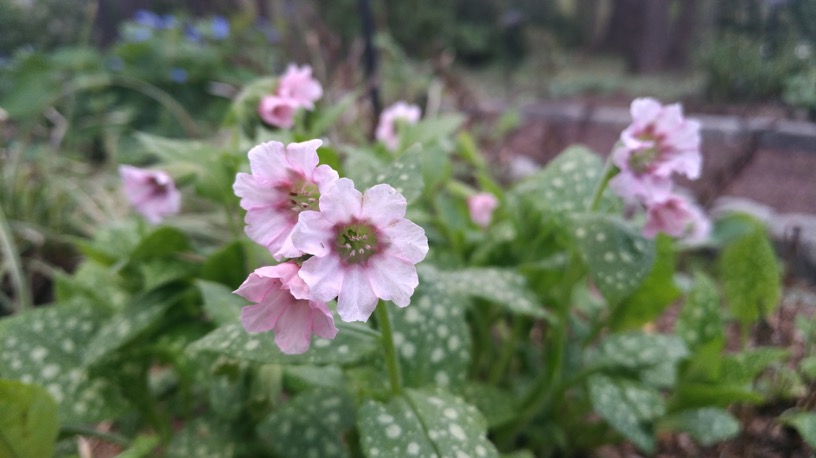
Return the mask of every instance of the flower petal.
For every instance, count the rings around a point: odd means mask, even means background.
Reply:
[[[346,266],[343,279],[342,286],[339,292],[337,304],[337,310],[342,320],[347,322],[354,321],[367,321],[377,306],[378,299],[373,290],[364,268],[358,265]]]
[[[310,177],[320,161],[316,150],[322,145],[322,140],[316,139],[304,142],[296,143],[291,143],[286,146],[286,158],[291,168],[302,173],[305,177]]]
[[[298,221],[293,230],[292,237],[293,246],[297,249],[309,254],[319,257],[323,257],[329,254],[331,250],[331,245],[335,236],[332,223],[327,220],[322,213],[314,211],[304,211],[299,214]]]
[[[284,182],[288,179],[288,175],[285,158],[285,147],[282,142],[271,141],[254,146],[248,153],[252,175],[258,179],[272,183]]]
[[[390,300],[400,307],[405,307],[410,303],[410,299],[419,282],[415,266],[411,263],[394,257],[386,256],[381,256],[370,260],[367,275],[374,293],[379,297],[385,300]]]
[[[270,206],[276,206],[282,199],[281,193],[276,189],[272,187],[263,187],[258,184],[254,176],[246,173],[237,173],[233,187],[234,193],[241,198],[240,205],[246,210],[254,208]]]
[[[292,220],[293,214],[271,207],[265,207],[248,210],[245,218],[246,226],[245,231],[251,240],[266,247],[273,254],[280,250],[284,242],[291,232],[295,224]]]
[[[296,300],[286,291],[279,289],[273,287],[262,301],[255,305],[246,306],[242,308],[241,319],[243,327],[250,333],[266,332],[275,328],[281,315],[291,303]]]
[[[362,207],[360,216],[377,225],[386,225],[397,219],[405,218],[407,203],[405,197],[388,184],[379,184],[368,189],[362,198]]]
[[[303,353],[308,350],[311,342],[312,326],[310,307],[308,301],[300,300],[294,300],[293,300],[280,316],[275,329],[275,342],[282,352],[288,354],[298,354]]]
[[[345,272],[337,256],[328,256],[324,257],[313,257],[305,260],[298,274],[308,286],[310,290],[310,295],[313,300],[324,302],[334,299],[338,295],[343,284],[343,279]]]
[[[415,264],[423,260],[429,250],[428,241],[423,228],[409,220],[405,219],[399,219],[381,230],[386,239],[388,247],[385,254],[389,256],[397,257]]]
[[[333,185],[339,178],[338,172],[329,166],[324,164],[319,166],[313,171],[312,178],[317,185],[320,193],[324,193],[328,191],[329,187]]]
[[[325,218],[333,224],[342,223],[346,223],[355,218],[359,218],[362,208],[362,195],[359,191],[355,189],[353,181],[347,178],[340,178],[328,189],[326,193],[321,194],[319,202],[319,207]]]
[[[333,339],[336,335],[338,331],[335,325],[333,316],[324,302],[310,301],[312,320],[312,330],[314,334],[327,339]]]

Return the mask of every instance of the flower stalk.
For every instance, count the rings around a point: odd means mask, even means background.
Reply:
[[[400,375],[398,357],[395,348],[389,314],[385,302],[381,300],[376,308],[376,312],[377,320],[382,338],[385,362],[389,377],[389,381],[392,394],[397,395],[402,392],[401,376]]]

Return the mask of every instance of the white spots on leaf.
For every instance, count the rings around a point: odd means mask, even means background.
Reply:
[[[449,408],[444,409],[443,413],[445,417],[446,417],[452,420],[456,420],[458,417],[458,412],[454,409],[449,407]]]
[[[383,413],[378,416],[377,419],[381,424],[389,424],[394,422],[394,417],[388,414]]]
[[[408,342],[401,346],[400,351],[403,357],[408,358],[412,358],[415,356],[416,352],[416,348],[414,344],[410,342]]]
[[[600,242],[604,242],[605,241],[607,237],[605,233],[601,232],[598,232],[596,235],[596,241]]]
[[[400,427],[396,424],[391,424],[386,428],[385,432],[387,437],[393,439],[399,437],[402,431]]]
[[[441,348],[435,348],[432,352],[430,356],[430,360],[435,363],[437,363],[443,360],[445,356],[445,351]]]
[[[459,336],[455,335],[454,335],[449,338],[447,342],[447,346],[449,350],[454,351],[460,348],[461,344],[461,342]]]
[[[459,424],[453,423],[449,425],[449,430],[452,436],[461,441],[463,441],[467,439],[465,432]]]
[[[247,341],[244,346],[245,351],[253,351],[260,347],[260,341],[256,339],[252,339],[252,340]]]
[[[44,347],[40,346],[31,351],[31,359],[37,362],[42,362],[44,359],[48,354],[48,350]]]
[[[420,447],[418,443],[414,442],[410,442],[407,447],[406,450],[409,455],[418,455],[420,450]]]
[[[609,251],[608,251],[604,253],[603,257],[606,262],[615,262],[616,258],[615,254],[613,252]]]
[[[586,231],[584,228],[580,227],[575,230],[575,236],[578,238],[583,239],[586,235]]]
[[[435,374],[434,379],[435,383],[440,386],[448,386],[450,383],[450,379],[447,373],[443,372],[444,371],[440,371]]]
[[[314,343],[315,347],[322,348],[328,347],[331,343],[328,339],[319,338],[314,341]]]
[[[344,344],[342,345],[340,345],[337,349],[338,353],[344,355],[349,353],[350,349],[348,345]]]
[[[57,364],[48,364],[44,366],[41,370],[40,375],[45,379],[51,379],[55,377],[59,374],[60,368]]]

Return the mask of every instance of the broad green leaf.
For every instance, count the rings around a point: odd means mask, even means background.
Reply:
[[[607,423],[642,450],[648,453],[653,452],[655,441],[651,421],[665,412],[662,398],[659,392],[628,380],[617,380],[601,374],[595,374],[588,379],[589,394],[594,409]]]
[[[247,381],[247,375],[246,366],[242,366],[236,373],[221,373],[211,374],[207,382],[209,405],[213,412],[220,418],[226,420],[235,420],[241,413],[245,403],[249,389]]]
[[[130,253],[140,244],[140,237],[138,228],[135,221],[128,221],[128,222],[101,228],[97,230],[92,241],[80,240],[75,241],[77,246],[84,256],[97,262],[109,266],[129,257]]]
[[[247,301],[241,297],[233,293],[231,289],[221,284],[199,279],[196,284],[201,293],[204,303],[204,309],[209,317],[218,325],[222,325],[240,322],[241,307],[247,305]]]
[[[513,194],[525,198],[540,212],[562,214],[581,213],[588,210],[598,181],[601,177],[603,162],[599,156],[584,146],[572,146],[563,151],[542,170],[532,175],[521,182],[512,189]],[[618,200],[608,190],[604,194],[600,209],[616,208]]]
[[[332,365],[322,366],[298,365],[285,366],[285,371],[286,385],[297,390],[302,390],[319,387],[328,388],[336,387],[345,385],[346,381],[344,372],[340,367]]]
[[[290,400],[259,423],[256,429],[257,434],[263,444],[278,456],[285,457],[310,456],[327,457],[351,457],[345,436],[355,427],[355,409],[353,396],[334,389],[314,389],[298,395]]]
[[[475,297],[492,302],[513,313],[540,318],[548,318],[552,315],[540,305],[535,295],[529,288],[525,277],[510,269],[492,268],[472,268],[453,271],[441,271],[428,264],[424,264],[418,269],[422,279],[422,284],[432,284],[438,289],[451,294],[456,294],[468,297]]]
[[[816,449],[816,412],[798,412],[796,413],[787,413],[780,416],[779,420],[795,428],[805,442],[812,448]]]
[[[467,402],[475,406],[484,416],[490,429],[502,425],[515,418],[518,413],[518,408],[516,400],[512,394],[497,387],[487,384],[473,382],[465,384],[462,391],[462,395]]]
[[[720,309],[720,300],[715,283],[707,276],[698,270],[695,274],[693,287],[689,293],[678,318],[676,325],[676,333],[683,338],[689,347],[693,349],[706,343],[723,337],[723,327]]]
[[[409,204],[420,196],[424,187],[424,182],[422,170],[422,149],[418,147],[412,147],[396,160],[384,166],[359,175],[355,182],[356,187],[363,192],[372,186],[383,183],[389,184],[405,197]]]
[[[443,458],[460,456],[483,457],[499,457],[494,445],[486,439],[486,422],[476,408],[449,394],[405,390],[404,394],[394,397],[387,404],[369,399],[363,402],[358,412],[358,427],[361,437],[361,444],[363,451],[368,458],[399,456],[410,456]]]
[[[761,347],[734,354],[729,354],[723,358],[722,374],[722,378],[725,382],[737,385],[744,385],[751,384],[759,374],[774,363],[781,363],[787,360],[789,353],[788,349],[773,347]]]
[[[298,364],[352,364],[380,350],[379,340],[367,334],[345,330],[338,332],[337,337],[333,340],[318,338],[313,339],[311,347],[306,353],[299,355],[287,355],[281,352],[275,344],[272,333],[250,334],[245,331],[240,324],[229,324],[218,328],[201,339],[193,343],[188,349],[194,352],[201,351],[219,354],[234,358],[265,363]]]
[[[329,128],[340,118],[340,116],[347,112],[351,105],[355,102],[358,95],[357,93],[351,93],[346,95],[328,107],[321,108],[316,112],[316,116],[309,127],[307,138],[318,138],[324,135]]]
[[[110,418],[122,412],[124,405],[121,395],[107,379],[93,378],[82,365],[84,353],[89,349],[88,340],[101,326],[110,312],[104,308],[96,307],[87,303],[69,302],[40,308],[0,321],[0,371],[5,377],[18,379],[25,383],[36,383],[45,387],[59,405],[59,413],[62,423],[91,423]]]
[[[88,349],[84,356],[84,363],[88,365],[94,365],[136,339],[158,324],[169,308],[178,302],[181,293],[171,285],[166,288],[156,290],[134,299],[127,307],[102,326],[88,344]]]
[[[417,144],[425,147],[427,143],[439,140],[451,140],[455,131],[462,125],[465,120],[464,116],[457,114],[453,114],[424,119],[415,124],[403,124],[398,128],[400,139],[400,150],[404,150]]]
[[[201,275],[202,279],[226,285],[234,290],[239,287],[246,278],[248,273],[246,251],[242,242],[236,241],[225,246],[207,257],[201,268]]]
[[[155,435],[150,435],[142,434],[137,437],[126,450],[118,454],[115,458],[143,458],[151,456],[155,456],[156,447],[160,444],[160,438]]]
[[[471,357],[471,342],[470,331],[465,320],[463,307],[449,291],[429,285],[421,287],[409,306],[401,309],[390,307],[393,324],[393,336],[396,349],[401,361],[402,377],[405,385],[415,387],[432,384],[444,387],[459,387],[465,380]]]
[[[134,263],[136,269],[141,275],[140,291],[148,291],[156,289],[174,282],[183,282],[195,277],[199,269],[199,265],[186,260],[173,258],[165,258],[163,259],[156,258]]]
[[[744,324],[749,324],[770,314],[777,306],[780,296],[781,271],[773,248],[761,225],[757,224],[756,230],[735,240],[726,246],[720,258],[720,268],[725,295],[732,314]]]
[[[675,261],[673,244],[670,238],[661,234],[656,240],[656,258],[650,273],[645,278],[638,288],[617,307],[610,324],[611,328],[615,330],[634,329],[657,318],[681,293],[673,281]]]
[[[709,446],[732,438],[739,434],[740,424],[729,412],[720,408],[710,407],[684,411],[668,416],[660,424],[672,430],[686,432],[696,441],[704,446]]]
[[[587,349],[585,357],[587,365],[608,368],[642,369],[666,363],[671,363],[675,364],[680,360],[688,356],[688,351],[682,340],[675,336],[656,334],[648,334],[636,332],[609,335],[595,348]]]
[[[9,458],[48,457],[52,456],[59,429],[59,420],[57,414],[57,405],[45,389],[36,385],[30,385],[11,380],[0,379],[0,456]]]
[[[131,262],[140,262],[148,259],[172,256],[174,254],[187,251],[190,247],[187,235],[177,229],[170,227],[160,227],[149,234],[137,245],[130,255]]]
[[[122,287],[119,275],[114,268],[90,260],[86,260],[70,275],[57,271],[55,275],[55,294],[57,302],[66,302],[79,299],[87,300],[99,306],[116,310],[122,309],[127,302],[129,296]]]
[[[144,149],[156,156],[164,162],[172,163],[173,162],[201,163],[201,159],[211,154],[213,147],[206,143],[198,141],[174,139],[152,135],[144,132],[139,132],[134,135]]]
[[[224,424],[208,417],[200,417],[189,422],[179,431],[174,433],[171,441],[165,453],[168,458],[186,458],[190,457],[203,458],[231,458],[237,455],[236,451],[238,439],[229,434],[229,424]]]
[[[744,403],[757,404],[765,401],[763,396],[743,386],[728,384],[684,382],[678,385],[672,397],[670,405],[672,410],[708,407],[726,407],[735,403]]]
[[[617,304],[632,294],[642,283],[652,270],[655,257],[655,243],[646,239],[623,221],[614,216],[595,214],[575,215],[572,221],[572,231],[574,239],[594,281],[606,299],[612,304]]]

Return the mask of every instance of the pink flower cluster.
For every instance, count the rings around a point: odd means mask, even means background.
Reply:
[[[415,124],[419,121],[421,114],[420,108],[415,105],[409,104],[403,101],[399,101],[385,109],[381,114],[375,133],[376,139],[380,141],[391,151],[396,151],[399,146],[399,138],[398,131],[399,123]]]
[[[308,350],[312,334],[332,339],[337,331],[326,303],[337,298],[337,311],[343,321],[367,321],[380,300],[389,300],[401,307],[407,306],[419,280],[415,266],[428,252],[428,241],[422,228],[405,218],[407,200],[388,184],[379,184],[361,193],[348,178],[338,178],[338,173],[326,165],[318,165],[317,149],[322,144],[318,139],[306,142],[286,145],[275,141],[258,145],[249,152],[251,174],[237,174],[234,189],[246,211],[247,233],[252,240],[266,247],[281,264],[256,270],[235,293],[257,304],[242,309],[242,321],[247,332],[275,331],[277,344],[284,353],[301,353]]]
[[[298,109],[303,108],[309,110],[314,110],[314,103],[322,97],[323,91],[321,84],[312,77],[312,68],[307,65],[300,67],[290,63],[285,73],[280,77],[275,93],[263,97],[260,102],[258,108],[259,115],[264,122],[270,125],[284,129],[293,127],[295,115]]]
[[[633,101],[630,109],[633,121],[621,134],[619,146],[613,151],[612,161],[620,171],[610,182],[610,187],[630,205],[640,206],[646,209],[647,221],[643,230],[644,236],[652,238],[660,231],[674,237],[684,238],[689,242],[699,242],[706,238],[710,229],[710,223],[700,208],[683,196],[674,191],[673,174],[679,174],[691,179],[699,179],[702,163],[700,148],[700,125],[698,121],[685,118],[679,104],[664,106],[652,98],[641,98]]]
[[[171,177],[163,171],[143,169],[127,165],[119,166],[119,172],[125,196],[136,211],[152,224],[159,224],[165,217],[177,214],[180,209],[181,197]]]

